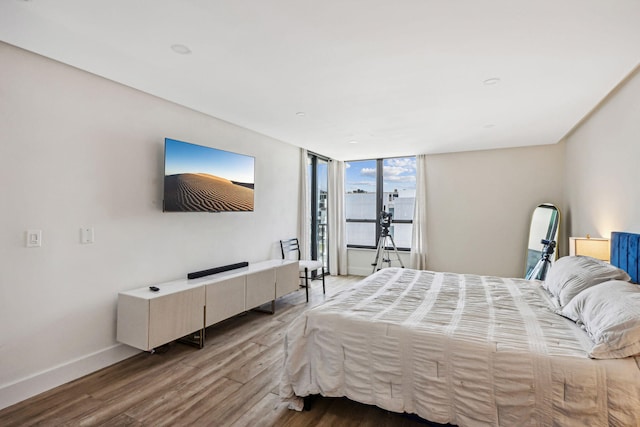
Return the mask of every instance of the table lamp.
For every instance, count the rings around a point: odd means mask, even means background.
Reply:
[[[587,256],[608,262],[610,261],[610,239],[602,238],[591,238],[589,234],[585,237],[569,237],[569,255],[576,255]]]

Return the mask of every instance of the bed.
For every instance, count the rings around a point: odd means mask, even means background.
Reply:
[[[640,235],[615,232],[612,236],[612,265],[584,257],[562,257],[552,268],[545,282],[516,279],[393,268],[383,269],[329,299],[323,304],[302,314],[288,328],[285,340],[285,359],[279,392],[292,409],[302,410],[305,397],[315,395],[342,397],[396,412],[414,414],[432,422],[453,424],[462,427],[491,426],[640,426],[640,287],[630,282],[638,280],[638,245]]]

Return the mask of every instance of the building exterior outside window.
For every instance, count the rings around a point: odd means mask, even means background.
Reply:
[[[415,201],[415,157],[404,157],[402,158],[393,158],[351,161],[346,162],[345,187],[345,209],[347,223],[346,234],[348,247],[375,248],[379,239],[381,211],[392,213],[392,224],[389,230],[399,250],[410,250],[413,212]]]

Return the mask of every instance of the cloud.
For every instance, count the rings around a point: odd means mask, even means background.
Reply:
[[[415,158],[394,158],[390,159],[384,159],[383,164],[383,177],[386,189],[388,185],[393,188],[415,189],[415,185],[416,163]],[[359,179],[359,182],[348,180],[347,185],[350,191],[357,188],[375,191],[375,181],[377,169],[373,167],[374,161],[367,161],[367,163],[358,165],[356,162],[352,165],[348,162],[344,163],[349,166],[353,166],[355,170],[350,172],[350,179]],[[371,181],[364,181],[367,179],[371,179]]]
[[[394,175],[390,176],[385,176],[384,179],[386,182],[397,183],[409,183],[407,182],[414,183],[416,180],[415,175]]]
[[[393,159],[388,159],[385,161],[385,165],[387,165],[395,167],[403,167],[408,168],[412,170],[414,170],[416,166],[416,162],[415,158],[391,158]]]
[[[375,177],[376,175],[376,169],[374,168],[362,168],[360,172],[360,175],[364,176],[368,176]]]
[[[389,159],[385,161],[383,172],[385,180],[391,177],[404,175],[408,174],[415,175],[415,167],[416,169],[415,159],[403,158],[396,158],[394,159]]]
[[[383,175],[384,173],[385,178],[391,176],[397,176],[411,172],[411,169],[405,167],[395,166],[384,166]]]

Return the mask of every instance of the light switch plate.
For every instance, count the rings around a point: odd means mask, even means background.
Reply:
[[[80,239],[81,243],[85,244],[89,244],[94,243],[94,231],[93,227],[82,227],[80,230]]]

